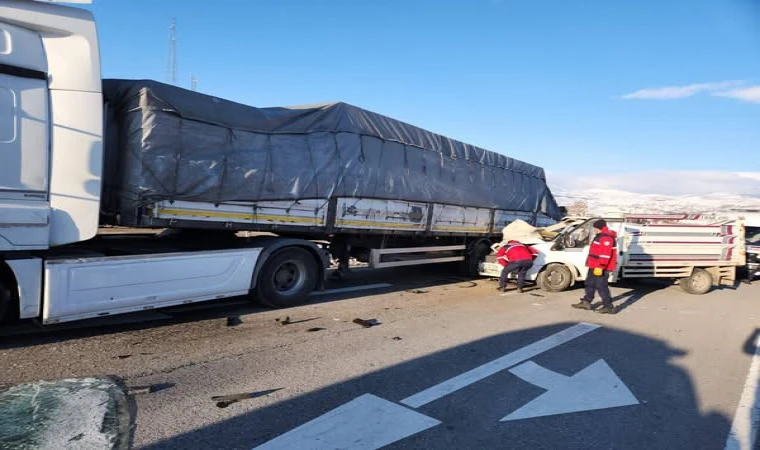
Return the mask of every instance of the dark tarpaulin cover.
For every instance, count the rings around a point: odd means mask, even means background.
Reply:
[[[177,200],[219,203],[275,200],[328,199],[335,197],[370,198],[425,202],[526,212],[538,212],[559,220],[560,210],[548,188],[542,168],[442,136],[385,116],[344,103],[291,107],[255,108],[153,81],[135,80],[104,80],[104,96],[109,108],[106,136],[106,208],[128,217],[138,206],[162,200]]]

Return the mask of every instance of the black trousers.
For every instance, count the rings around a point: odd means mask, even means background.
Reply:
[[[592,302],[596,293],[598,293],[604,306],[612,306],[612,302],[608,282],[609,272],[604,270],[602,276],[597,276],[593,274],[593,270],[589,269],[588,275],[585,281],[585,295],[583,300],[590,302]]]
[[[532,260],[522,260],[520,261],[510,262],[503,268],[498,285],[503,288],[507,286],[508,276],[510,273],[517,272],[517,287],[521,289],[524,285],[527,272],[531,268],[533,264]]]

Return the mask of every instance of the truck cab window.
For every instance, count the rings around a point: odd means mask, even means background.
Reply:
[[[566,248],[582,248],[589,244],[592,233],[591,229],[592,227],[592,221],[588,221],[578,227],[567,235],[565,237],[564,243]]]

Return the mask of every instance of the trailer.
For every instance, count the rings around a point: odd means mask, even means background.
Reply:
[[[745,229],[742,221],[722,221],[715,223],[698,223],[695,218],[688,215],[631,215],[604,217],[610,229],[618,234],[618,269],[610,273],[610,283],[623,279],[659,278],[676,280],[685,291],[694,294],[705,294],[714,286],[735,284],[737,269],[745,265]],[[565,227],[553,238],[547,242],[535,238],[523,240],[538,250],[539,254],[528,274],[528,279],[536,282],[539,287],[550,292],[560,292],[586,279],[588,271],[585,263],[593,236],[593,223],[600,217],[590,218],[574,218],[564,221]],[[492,255],[479,265],[481,276],[498,277],[502,269]]]
[[[299,305],[323,285],[331,258],[339,260],[344,271],[350,258],[357,258],[375,268],[444,263],[459,264],[461,271],[474,276],[503,227],[517,218],[539,226],[552,223],[561,216],[541,168],[344,103],[292,107],[256,108],[149,80],[102,80],[96,24],[90,12],[51,1],[0,0],[0,269],[0,317],[32,319],[48,324],[244,295],[273,308]],[[105,228],[156,229],[156,233],[105,233]]]

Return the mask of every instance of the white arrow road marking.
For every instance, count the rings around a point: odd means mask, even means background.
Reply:
[[[483,379],[538,355],[562,344],[570,341],[598,328],[598,324],[580,323],[562,331],[496,359],[409,397],[400,402],[413,408],[418,408]]]
[[[725,450],[750,450],[754,449],[758,434],[758,426],[760,426],[760,335],[758,335],[755,344],[755,350],[742,394],[733,420],[732,427],[725,446]]]
[[[289,449],[376,449],[426,430],[440,424],[440,421],[370,394],[365,394],[307,423],[256,448],[266,450]],[[598,328],[596,324],[580,323],[557,333],[441,383],[405,399],[401,402],[413,408],[424,405],[476,382],[572,340]]]
[[[574,375],[569,377],[549,370],[531,361],[509,370],[510,372],[528,382],[548,391],[500,420],[507,421],[560,414],[633,405],[640,403],[604,360],[600,359]]]
[[[428,429],[442,422],[370,394],[365,394],[299,427],[256,448],[255,450],[289,450],[293,449],[304,450],[362,449],[374,450]]]

